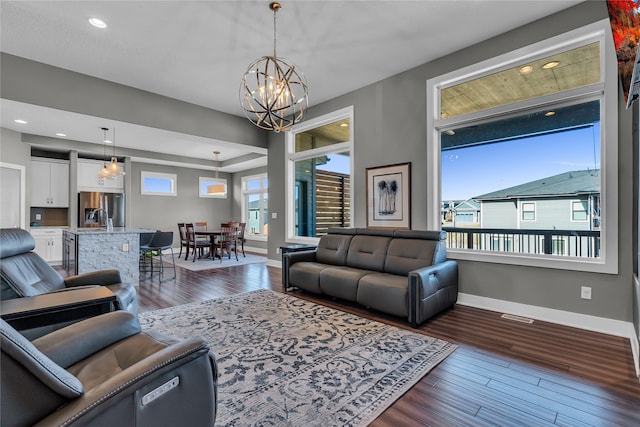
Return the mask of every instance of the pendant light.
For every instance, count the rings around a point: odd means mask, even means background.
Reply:
[[[107,134],[108,128],[102,127],[103,133],[103,165],[97,175],[99,185],[103,185],[105,179],[113,179],[109,172],[109,169],[106,163],[106,154]]]
[[[302,71],[289,61],[276,56],[276,13],[281,8],[281,4],[277,2],[272,2],[269,7],[273,12],[274,44],[273,56],[264,56],[251,64],[246,71],[241,81],[240,94],[240,100],[242,108],[247,118],[257,126],[263,129],[277,132],[289,130],[293,125],[301,121],[308,104],[308,91],[306,79]]]
[[[116,156],[116,143],[115,126],[113,129],[113,155],[111,159],[108,172],[112,178],[125,175],[125,173],[118,163],[118,160]]]
[[[210,195],[218,195],[218,196],[226,194],[226,185],[219,181],[218,171],[219,167],[219,162],[218,157],[220,153],[219,151],[213,151],[215,159],[215,179],[216,183],[208,186],[207,189],[207,194]]]

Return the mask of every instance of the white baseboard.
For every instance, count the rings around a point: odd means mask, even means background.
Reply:
[[[282,264],[281,261],[277,260],[269,259],[267,261],[267,265],[273,267],[282,268]]]
[[[459,293],[457,304],[510,314],[563,325],[622,337],[630,339],[637,377],[640,376],[638,342],[633,323],[553,309],[518,303],[462,293]]]
[[[269,251],[265,248],[253,247],[246,245],[245,246],[245,252],[250,252],[262,254],[267,254],[268,252]]]

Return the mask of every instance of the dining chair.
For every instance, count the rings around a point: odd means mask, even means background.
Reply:
[[[246,222],[239,222],[238,237],[238,241],[241,245],[241,250],[244,258],[245,257],[246,257],[244,246],[245,238]]]
[[[188,259],[189,244],[186,231],[186,227],[185,223],[177,223],[178,227],[180,240],[180,246],[179,259],[181,256],[183,247],[186,248],[186,254],[185,259]]]
[[[185,260],[188,260],[188,254],[192,249],[193,255],[193,263],[198,256],[204,256],[204,248],[210,248],[210,243],[207,236],[203,236],[208,239],[199,239],[200,236],[196,236],[195,232],[203,229],[199,225],[197,229],[194,223],[186,223],[185,225],[188,243],[189,246]]]
[[[221,223],[221,231],[216,240],[216,247],[221,263],[225,252],[228,254],[229,259],[231,259],[231,251],[235,252],[236,259],[238,262],[237,243],[239,224],[236,222]]]

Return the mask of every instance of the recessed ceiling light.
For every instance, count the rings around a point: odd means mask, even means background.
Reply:
[[[14,122],[16,123],[23,124],[27,124],[28,122],[24,120],[20,119],[15,119]]]
[[[56,136],[62,137],[66,137],[67,135],[63,133],[56,133]]]
[[[114,143],[110,140],[104,140],[103,142],[107,144],[111,144]]]
[[[555,115],[555,111],[549,111],[545,113],[545,116],[549,117]]]
[[[533,70],[533,66],[529,65],[528,65],[521,67],[520,70],[519,70],[521,74],[527,74],[532,72]]]
[[[95,27],[98,28],[102,29],[107,28],[107,24],[105,22],[98,18],[89,18],[89,23]]]
[[[551,69],[556,67],[561,63],[558,61],[551,61],[546,63],[541,67],[544,69]]]
[[[347,127],[349,126],[348,123],[342,123],[341,122],[340,127]]]
[[[455,131],[453,130],[447,130],[445,131],[444,132],[444,133],[451,136],[455,134]]]

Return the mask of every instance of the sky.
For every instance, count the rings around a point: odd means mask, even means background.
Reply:
[[[445,151],[441,155],[442,184],[441,192],[443,201],[452,200],[464,200],[487,193],[569,171],[592,169],[600,169],[600,126],[598,122],[594,126],[552,134],[535,136],[501,142]]]

